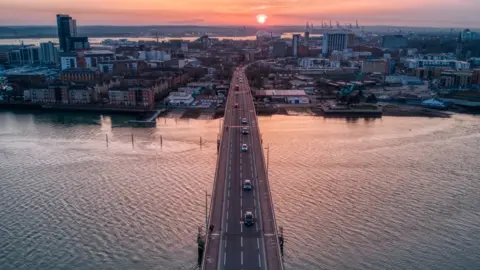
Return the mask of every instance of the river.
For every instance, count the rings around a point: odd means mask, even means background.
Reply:
[[[196,261],[196,230],[204,221],[204,190],[211,191],[216,159],[216,140],[220,120],[159,119],[157,128],[141,129],[112,127],[129,119],[123,116],[99,116],[95,114],[65,114],[0,112],[0,269],[30,270],[89,269],[192,269]],[[286,269],[480,269],[480,146],[480,117],[459,114],[447,119],[385,117],[373,120],[324,119],[320,116],[276,116],[259,118],[264,144],[269,146],[270,178],[278,225],[284,227]]]
[[[39,46],[40,43],[49,42],[58,43],[58,37],[53,37],[51,38],[28,38],[6,39],[0,39],[0,45],[20,45],[22,42],[26,45],[32,45]],[[156,37],[90,37],[89,40],[90,43],[96,45],[107,39],[117,40],[122,39],[126,39],[137,42],[142,40],[145,41],[157,41]],[[215,36],[211,38],[216,38],[220,40],[228,39],[233,40],[255,40],[257,36]],[[194,41],[200,37],[194,36],[188,36],[186,37],[161,37],[157,40],[160,42],[172,40],[176,40],[180,39],[188,41]],[[292,38],[292,34],[301,34],[296,32],[290,32],[281,34],[281,38]],[[311,34],[310,37],[321,37],[321,34]]]

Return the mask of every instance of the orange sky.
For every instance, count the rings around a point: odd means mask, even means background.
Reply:
[[[316,24],[320,24],[321,20],[332,20],[334,24],[337,20],[343,23],[354,23],[356,19],[366,25],[380,24],[384,25],[453,26],[475,27],[480,25],[480,17],[477,13],[480,9],[480,0],[339,0],[335,1],[327,0],[173,0],[23,0],[17,0],[0,3],[2,14],[0,18],[0,25],[23,25],[28,24],[55,25],[55,13],[66,13],[76,18],[79,25],[137,25],[160,24],[243,25],[256,25],[256,14],[263,13],[268,15],[268,25],[302,25],[308,20]]]

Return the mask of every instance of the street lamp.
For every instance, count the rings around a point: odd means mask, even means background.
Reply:
[[[212,196],[207,193],[207,190],[205,190],[205,229],[207,232],[208,228],[208,197]]]
[[[270,148],[268,143],[266,148],[265,146],[265,148],[267,151],[267,159],[266,164],[267,162],[266,167],[267,171],[267,175],[268,177],[269,167],[269,152]]]

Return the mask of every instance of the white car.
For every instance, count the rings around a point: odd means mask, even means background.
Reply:
[[[243,124],[247,124],[248,122],[246,118],[242,118],[241,123]]]
[[[248,147],[247,144],[242,144],[241,149],[242,152],[247,152],[248,151]]]
[[[249,134],[249,129],[247,127],[243,127],[245,128],[242,128],[242,134],[247,135]]]

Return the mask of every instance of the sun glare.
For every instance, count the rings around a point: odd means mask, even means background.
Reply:
[[[266,16],[268,15],[262,14],[258,14],[256,17],[258,23],[263,24],[265,23],[268,17]]]

